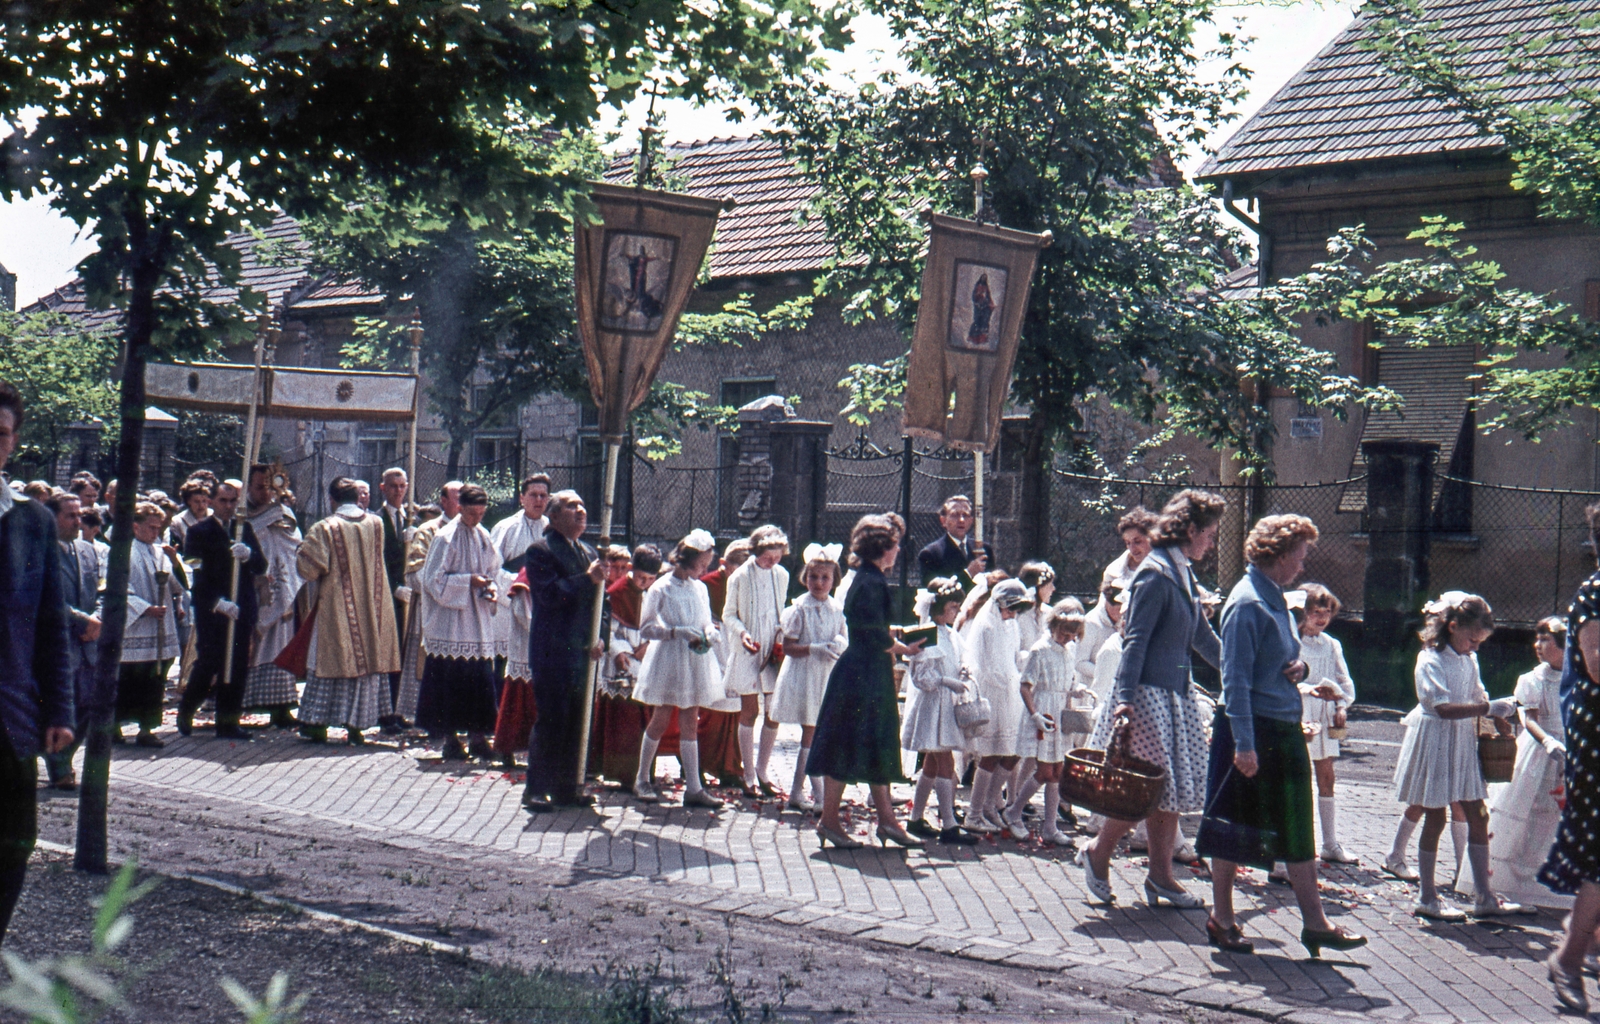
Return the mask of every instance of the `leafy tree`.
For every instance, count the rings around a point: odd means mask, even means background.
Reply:
[[[22,314],[0,311],[0,378],[9,381],[27,397],[28,413],[12,461],[42,469],[59,456],[67,454],[66,428],[72,424],[96,418],[114,423],[117,400],[114,380],[117,338],[104,332],[87,330],[65,315],[49,313]]]
[[[1196,34],[1214,10],[1209,3],[1131,5],[1109,0],[875,0],[865,5],[889,20],[906,72],[887,72],[854,92],[836,91],[817,79],[781,103],[787,149],[822,188],[813,213],[826,223],[839,255],[817,283],[816,294],[843,297],[847,317],[887,316],[907,325],[914,320],[925,231],[915,212],[927,205],[951,213],[973,209],[969,171],[981,160],[988,173],[984,208],[1006,227],[1053,232],[1056,242],[1042,253],[1022,331],[1013,395],[1033,408],[1035,432],[1063,435],[1076,425],[1075,405],[1099,395],[1151,422],[1160,417],[1259,459],[1272,428],[1266,414],[1240,387],[1248,378],[1293,391],[1301,400],[1343,413],[1348,402],[1378,400],[1280,324],[1215,293],[1216,281],[1249,257],[1245,245],[1206,198],[1189,190],[1148,187],[1168,144],[1197,143],[1242,90],[1245,72],[1234,61],[1237,39],[1223,32],[1217,53],[1200,54]],[[853,412],[864,416],[896,399],[904,371],[896,366],[858,369],[849,377]],[[1204,58],[1226,67],[1216,82],[1201,82],[1195,71]]]
[[[1375,24],[1366,44],[1380,53],[1386,66],[1422,93],[1432,96],[1482,130],[1505,141],[1515,168],[1512,186],[1538,194],[1544,216],[1600,225],[1600,76],[1600,12],[1577,5],[1549,4],[1531,28],[1507,34],[1499,49],[1486,48],[1481,39],[1461,39],[1420,0],[1379,0],[1370,11]],[[1464,262],[1454,254],[1431,270],[1449,277],[1438,290],[1451,298],[1431,313],[1431,327],[1456,322],[1455,340],[1468,344],[1492,336],[1501,348],[1485,376],[1487,398],[1509,407],[1486,426],[1512,426],[1531,436],[1569,421],[1571,409],[1600,404],[1600,338],[1593,327],[1544,297],[1513,291],[1490,295],[1503,275],[1494,264],[1473,261],[1477,272],[1458,277]],[[1556,348],[1568,356],[1564,365],[1537,369],[1504,365],[1514,354],[1511,341],[1532,349]],[[1485,324],[1479,311],[1485,303],[1496,309],[1502,322]],[[1393,265],[1392,275],[1416,274],[1414,262]],[[1504,329],[1505,335],[1474,334],[1484,329]],[[1436,219],[1424,232],[1442,227]]]
[[[741,0],[637,0],[623,7],[558,2],[401,0],[376,5],[346,0],[62,0],[7,4],[0,55],[0,153],[6,198],[45,195],[57,211],[94,232],[99,248],[79,265],[91,307],[123,310],[118,477],[129,483],[138,477],[144,403],[143,370],[153,350],[179,355],[246,338],[262,297],[247,292],[228,302],[206,300],[204,285],[238,282],[239,257],[224,241],[245,226],[265,227],[279,210],[301,218],[341,213],[373,181],[399,196],[417,194],[478,230],[508,234],[526,227],[574,182],[558,169],[530,164],[508,138],[528,124],[556,132],[590,125],[602,104],[628,100],[646,75],[667,66],[673,91],[698,100],[759,91],[809,66],[818,42],[842,42],[850,12],[846,4],[820,11],[804,0],[761,5]],[[84,719],[89,733],[79,820],[78,867],[105,871],[105,797],[109,766],[109,715],[122,639],[135,487],[118,488],[98,683]],[[413,210],[403,202],[374,212],[396,236],[411,231]]]

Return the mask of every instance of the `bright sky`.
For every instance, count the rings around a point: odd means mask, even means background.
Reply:
[[[1218,23],[1225,29],[1240,21],[1244,35],[1255,37],[1242,62],[1253,72],[1251,96],[1239,108],[1240,117],[1217,131],[1207,145],[1214,148],[1350,22],[1356,3],[1349,2],[1270,1],[1223,8]],[[17,296],[19,307],[72,280],[76,263],[95,249],[94,242],[69,221],[52,212],[43,199],[0,205],[0,263],[18,276]],[[719,109],[695,109],[686,104],[668,102],[664,128],[669,141],[686,141],[749,133],[766,126],[755,122],[729,123]],[[881,65],[892,42],[882,22],[866,21],[857,24],[857,43],[831,61],[838,74],[865,80]],[[635,103],[614,125],[625,132],[618,145],[631,146],[645,107]],[[1186,172],[1196,169],[1205,154],[1189,154],[1181,163]]]

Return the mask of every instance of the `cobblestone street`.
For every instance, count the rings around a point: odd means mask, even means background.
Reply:
[[[1269,885],[1260,871],[1244,879],[1241,912],[1259,955],[1231,957],[1204,945],[1203,912],[1151,911],[1137,894],[1143,866],[1136,856],[1114,862],[1115,907],[1089,906],[1070,853],[1005,840],[967,849],[820,851],[811,819],[773,806],[731,806],[720,814],[677,807],[642,807],[616,790],[604,790],[594,810],[532,817],[519,808],[520,780],[501,771],[443,768],[416,749],[313,747],[290,734],[267,732],[248,745],[170,735],[162,752],[119,748],[113,774],[113,844],[159,870],[163,864],[431,937],[427,923],[342,895],[340,878],[295,874],[279,852],[249,849],[248,827],[267,826],[316,842],[346,836],[456,858],[485,880],[554,867],[615,887],[619,899],[642,892],[680,907],[783,925],[1062,975],[1065,985],[1098,992],[1126,990],[1250,1016],[1303,1021],[1368,1018],[1415,1021],[1542,1020],[1555,1018],[1543,968],[1560,916],[1549,911],[1508,924],[1425,925],[1408,915],[1412,890],[1375,870],[1392,834],[1396,810],[1383,779],[1393,755],[1393,726],[1371,721],[1358,727],[1340,792],[1342,840],[1362,863],[1324,871],[1324,891],[1336,920],[1371,936],[1368,948],[1315,963],[1297,943],[1299,922],[1287,889]],[[138,832],[131,819],[166,809],[237,837],[232,846],[186,844],[183,828]],[[466,898],[445,941],[490,948],[507,937]],[[43,836],[70,842],[72,802],[52,797],[42,807]],[[789,777],[795,746],[786,732],[774,764],[774,778]],[[339,863],[345,878],[360,878],[362,865]],[[1188,887],[1210,899],[1208,882],[1196,878]]]

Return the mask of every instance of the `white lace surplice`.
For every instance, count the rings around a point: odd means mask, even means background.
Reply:
[[[494,580],[502,593],[515,578],[503,571],[501,557],[483,526],[468,527],[458,518],[439,530],[430,547],[420,580],[429,597],[424,609],[422,645],[429,657],[494,659],[497,650],[495,626],[497,603],[480,597],[470,581],[475,574]]]

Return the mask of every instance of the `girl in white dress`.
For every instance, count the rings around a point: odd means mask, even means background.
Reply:
[[[1018,786],[1003,822],[1014,839],[1022,841],[1030,835],[1022,820],[1022,810],[1042,785],[1046,793],[1040,836],[1045,843],[1072,848],[1074,842],[1058,829],[1057,818],[1060,805],[1060,784],[1068,741],[1060,726],[1062,712],[1072,706],[1073,698],[1090,692],[1075,683],[1076,642],[1083,634],[1084,615],[1069,608],[1052,608],[1046,634],[1031,649],[1018,689],[1024,706],[1018,724],[1018,754],[1036,763],[1032,775]]]
[[[660,741],[670,725],[674,707],[679,710],[680,737],[679,754],[685,782],[684,806],[720,807],[723,801],[703,789],[699,767],[698,734],[699,708],[716,702],[723,695],[721,673],[711,652],[715,645],[717,627],[713,621],[707,588],[698,578],[706,573],[715,551],[714,537],[698,528],[680,541],[669,559],[675,570],[657,579],[644,596],[640,616],[642,638],[651,642],[642,662],[633,698],[653,709],[643,737],[634,794],[641,802],[652,803],[661,799],[654,787],[653,764]]]
[[[1054,569],[1047,562],[1035,561],[1024,564],[1019,571],[1017,577],[1034,594],[1034,606],[1027,613],[1019,614],[1016,620],[1019,639],[1018,669],[1025,667],[1034,646],[1049,635],[1048,625],[1052,612],[1053,597],[1056,590]]]
[[[782,616],[781,631],[784,656],[771,701],[770,715],[780,723],[801,725],[802,735],[799,754],[788,800],[788,808],[810,812],[823,797],[824,779],[820,776],[811,777],[812,799],[805,798],[805,771],[818,714],[833,666],[846,649],[848,640],[842,602],[830,596],[841,575],[838,559],[843,546],[812,544],[803,553],[802,583],[808,591],[796,598]]]
[[[962,640],[952,627],[964,600],[958,578],[931,579],[928,588],[919,592],[916,611],[920,625],[934,624],[937,638],[910,658],[907,672],[911,685],[902,723],[901,746],[922,753],[922,766],[906,830],[914,835],[952,845],[974,845],[978,838],[961,830],[956,822],[954,801],[956,785],[955,752],[964,748],[966,740],[955,717],[954,704],[970,695],[973,686],[963,668]],[[927,798],[934,791],[939,797],[940,827],[935,830],[924,818]]]
[[[1309,583],[1286,596],[1297,611],[1301,641],[1301,659],[1309,669],[1306,678],[1299,686],[1303,704],[1302,722],[1318,726],[1307,741],[1318,793],[1317,807],[1322,833],[1320,857],[1326,863],[1354,863],[1358,860],[1344,851],[1337,837],[1334,764],[1340,753],[1339,739],[1329,737],[1329,730],[1345,728],[1347,710],[1357,697],[1340,642],[1325,632],[1342,605],[1337,597],[1321,584]]]
[[[1514,699],[1489,700],[1480,678],[1476,652],[1494,631],[1492,611],[1483,597],[1452,590],[1424,607],[1425,621],[1414,675],[1419,705],[1407,718],[1413,721],[1401,748],[1395,774],[1396,796],[1400,803],[1424,808],[1418,863],[1421,892],[1413,911],[1415,916],[1446,921],[1464,920],[1464,912],[1441,901],[1435,883],[1438,844],[1446,823],[1447,807],[1459,801],[1467,813],[1469,832],[1468,854],[1478,895],[1473,914],[1480,917],[1525,912],[1523,907],[1496,896],[1489,882],[1488,816],[1483,803],[1487,793],[1478,757],[1476,719],[1487,715],[1504,720],[1515,711]]]
[[[770,710],[778,673],[776,650],[789,584],[789,572],[779,562],[788,552],[788,539],[780,527],[768,525],[757,528],[750,537],[751,557],[729,576],[723,612],[724,628],[730,633],[724,679],[725,697],[740,699],[738,738],[744,774],[744,792],[747,797],[778,795],[767,774],[778,725]],[[760,754],[756,755],[755,725],[763,703],[767,704],[760,741]]]
[[[1490,806],[1492,878],[1499,892],[1521,902],[1550,907],[1571,907],[1573,897],[1555,894],[1538,881],[1538,873],[1554,842],[1561,815],[1556,795],[1564,792],[1565,740],[1559,691],[1567,629],[1561,617],[1549,617],[1536,625],[1534,651],[1540,664],[1518,678],[1514,694],[1526,729],[1519,738],[1512,782],[1492,787]]]
[[[977,686],[977,693],[991,703],[991,721],[970,740],[970,749],[980,758],[974,779],[966,825],[969,830],[993,833],[1002,831],[1002,789],[1011,779],[1020,759],[1017,751],[1018,727],[1023,708],[1019,686],[1020,672],[1017,666],[1018,640],[1015,618],[1032,607],[1029,591],[1019,580],[1007,579],[992,586],[989,599],[974,619],[970,637],[964,637],[964,662]]]

